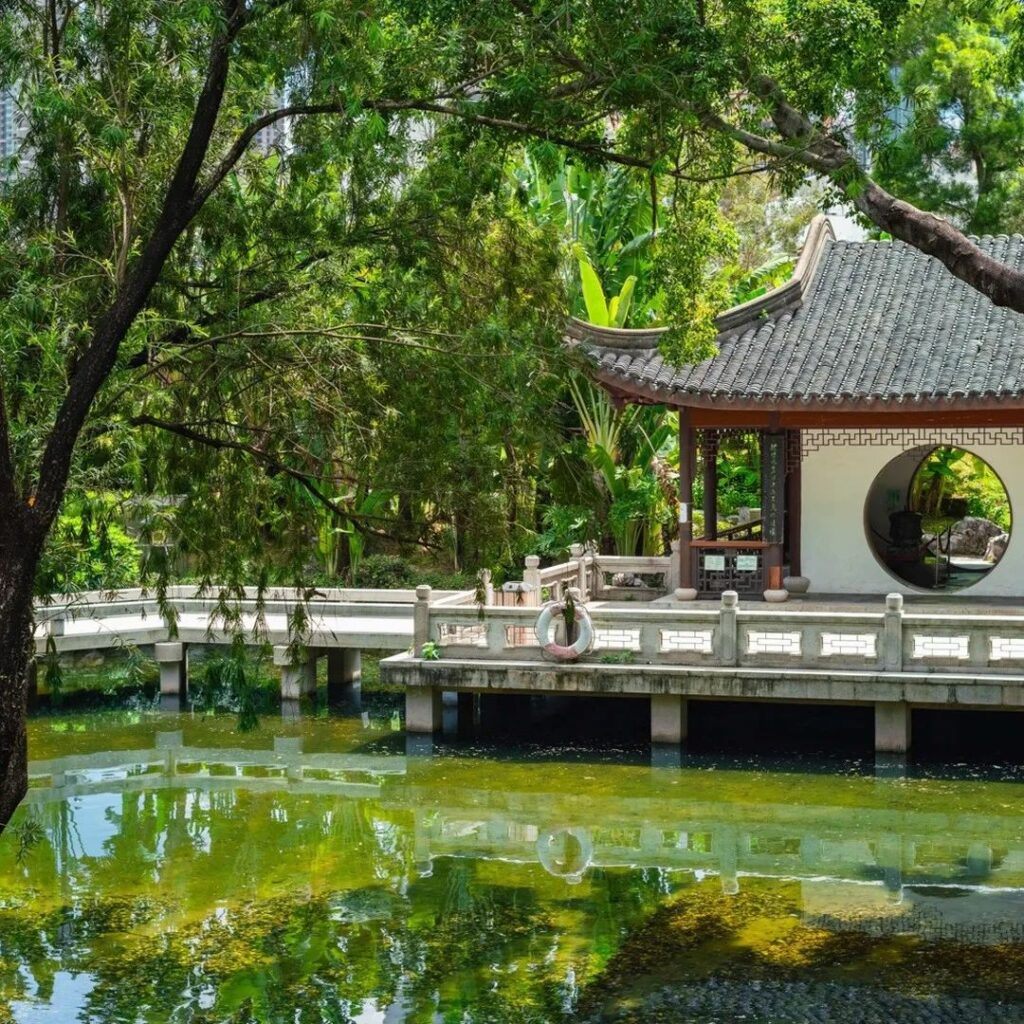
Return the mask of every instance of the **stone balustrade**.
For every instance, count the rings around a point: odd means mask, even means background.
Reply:
[[[875,608],[796,607],[741,603],[734,592],[724,592],[719,603],[643,605],[592,602],[587,606],[594,632],[591,648],[575,661],[559,661],[540,648],[535,633],[537,607],[436,606],[428,588],[421,588],[415,609],[415,652],[382,661],[385,680],[406,686],[409,730],[429,732],[439,727],[440,690],[468,693],[526,693],[649,697],[652,741],[676,743],[687,737],[687,698],[874,705],[876,751],[905,754],[911,742],[911,706],[1024,709],[1024,615],[996,614],[986,608],[906,612],[901,594],[891,594]],[[567,568],[559,567],[563,586],[570,580]]]
[[[798,668],[890,672],[953,673],[979,669],[999,675],[1021,675],[1024,670],[1024,615],[905,613],[901,595],[889,595],[884,608],[877,611],[802,610],[763,604],[742,605],[734,593],[726,592],[718,605],[676,607],[596,605],[588,610],[594,629],[594,644],[577,664],[600,663],[605,655],[618,654],[625,663],[761,668]],[[444,657],[466,659],[549,660],[539,649],[534,632],[538,611],[533,607],[437,606],[426,592],[429,610],[422,642],[432,641]]]

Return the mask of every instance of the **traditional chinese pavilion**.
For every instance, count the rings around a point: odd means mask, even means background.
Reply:
[[[896,589],[938,592],[969,584],[972,596],[1024,596],[1024,548],[1003,535],[990,553],[955,558],[941,536],[930,536],[913,506],[912,483],[925,459],[939,448],[961,448],[984,460],[1002,482],[1011,504],[1024,496],[1024,317],[1000,308],[950,274],[939,262],[900,242],[839,242],[824,216],[813,221],[791,281],[718,317],[717,355],[696,365],[667,365],[657,350],[662,329],[608,329],[573,321],[569,339],[590,357],[593,375],[617,402],[662,404],[678,410],[680,438],[680,596],[708,596],[727,590],[781,597],[809,586],[814,595],[882,594]],[[730,435],[757,435],[761,465],[761,514],[751,523],[721,529],[717,506],[717,452]],[[979,244],[995,258],[1017,267],[1024,267],[1024,237],[981,238]],[[704,531],[694,537],[692,507],[696,474],[701,474]],[[950,531],[958,514],[955,508],[947,518]]]

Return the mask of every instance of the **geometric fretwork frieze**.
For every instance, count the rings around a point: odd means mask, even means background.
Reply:
[[[744,446],[759,452],[764,431],[751,428],[701,428],[695,431],[697,448],[704,454],[717,459],[719,447],[728,440],[738,446]],[[799,430],[786,430],[785,469],[787,473],[798,467],[802,458]]]
[[[804,458],[810,453],[828,447],[894,447],[904,450],[928,445],[953,447],[969,449],[973,447],[990,445],[1007,446],[1024,446],[1024,427],[954,427],[815,429],[804,429],[799,432],[801,453]]]

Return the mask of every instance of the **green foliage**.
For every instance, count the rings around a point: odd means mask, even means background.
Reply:
[[[599,277],[585,253],[578,251],[578,258],[582,292],[586,311],[586,320],[597,326],[621,328],[625,326],[629,312],[637,279],[633,274],[626,278],[618,294],[607,299]]]
[[[750,301],[763,295],[768,291],[782,284],[792,276],[796,261],[791,256],[777,256],[741,275],[732,285],[731,303],[735,305]]]
[[[922,138],[930,133],[956,176],[974,139],[987,154],[993,194],[1015,195],[1018,13],[885,0],[638,1],[624,23],[621,5],[575,1],[520,6],[449,0],[386,1],[369,12],[335,0],[246,6],[205,171],[205,182],[257,113],[287,102],[328,111],[289,119],[285,144],[247,150],[210,192],[160,266],[143,309],[131,322],[82,432],[65,505],[36,585],[42,591],[125,585],[143,572],[161,588],[177,575],[225,584],[361,579],[368,560],[384,552],[470,578],[479,566],[512,566],[537,540],[551,552],[582,536],[625,551],[660,551],[671,514],[672,433],[664,410],[622,415],[568,380],[561,330],[566,309],[611,324],[666,322],[665,357],[684,362],[712,354],[717,313],[780,282],[799,226],[834,193],[806,189],[803,142],[778,136],[761,86],[768,75],[800,112],[842,144],[865,139],[892,180],[917,187],[919,174],[902,176],[890,116],[899,91],[913,96]],[[142,258],[188,130],[220,19],[211,7],[137,0],[125,5],[73,4],[55,56],[42,9],[0,25],[3,81],[17,82],[33,158],[0,182],[0,365],[18,496],[32,500],[47,437],[104,314]],[[97,496],[129,493],[155,499],[139,530],[147,561],[141,568],[118,515]],[[782,149],[750,159],[741,132],[767,133]],[[952,136],[949,112],[970,103]],[[453,117],[418,108],[448,103]]]
[[[258,729],[260,712],[267,713],[277,709],[277,685],[265,671],[263,656],[252,658],[243,638],[236,636],[227,652],[218,651],[203,661],[199,670],[194,673],[190,689],[191,702],[196,709],[205,711],[226,710],[237,713],[239,731],[248,732]]]
[[[121,644],[119,648],[122,656],[105,674],[108,680],[106,691],[112,693],[119,691],[141,691],[154,677],[154,664],[146,658],[135,644]]]
[[[363,560],[356,575],[356,581],[359,586],[371,588],[407,588],[413,585],[415,574],[411,566],[404,560],[396,555],[372,555]]]
[[[1021,89],[1021,68],[1015,48],[1020,13],[1007,3],[952,5],[932,0],[923,0],[906,20],[896,39],[895,82],[900,100],[874,134],[879,180],[919,206],[944,213],[975,234],[1019,230],[1024,222],[1024,94]]]
[[[421,656],[424,660],[440,660],[442,653],[440,645],[433,641],[427,641],[422,645]]]
[[[701,361],[715,354],[716,316],[729,306],[732,296],[726,269],[738,251],[735,231],[722,215],[718,203],[719,191],[713,187],[689,185],[680,188],[677,193],[672,226],[659,241],[659,259],[665,285],[666,304],[673,312],[672,323],[660,346],[666,361],[679,364]]]
[[[677,442],[672,420],[663,408],[631,406],[616,410],[606,393],[584,379],[570,380],[570,390],[586,443],[579,453],[590,468],[589,478],[600,507],[603,523],[618,555],[660,554],[663,547],[661,528],[671,520],[672,513],[666,494],[666,480],[658,475],[660,460],[666,458]]]
[[[55,639],[52,635],[47,635],[46,652],[44,664],[44,680],[50,695],[51,704],[56,707],[60,706],[63,698],[64,678]]]
[[[631,651],[621,651],[617,652],[613,652],[602,655],[599,659],[600,664],[621,665],[626,665],[635,663],[635,652]]]
[[[967,514],[988,519],[1006,530],[1011,528],[1012,523],[1009,499],[1002,481],[985,461],[971,453],[957,448],[944,447],[935,449],[922,463],[915,474],[911,487],[910,503],[912,508],[931,518],[942,515],[946,501],[959,498],[966,503]]]
[[[140,554],[138,546],[124,528],[118,502],[113,496],[88,493],[69,503],[68,510],[59,517],[52,530],[51,537],[38,573],[37,588],[40,593],[71,593],[84,590],[113,589],[137,585],[140,574]]]
[[[46,841],[46,831],[42,824],[34,818],[26,817],[14,827],[14,835],[17,845],[15,856],[16,862],[20,865],[24,865],[28,859],[31,850]]]
[[[737,443],[730,440],[720,447],[718,459],[718,509],[720,517],[734,515],[740,507],[759,507],[761,503],[759,454],[756,444]]]
[[[597,525],[594,507],[549,504],[542,513],[543,531],[538,534],[533,546],[535,554],[559,560],[568,554],[571,545],[595,539]]]
[[[650,179],[620,166],[587,166],[545,146],[535,146],[516,162],[512,172],[532,221],[558,230],[568,257],[562,267],[571,312],[602,326],[625,326],[631,307],[635,324],[642,325],[658,318],[663,300],[655,272],[654,255],[656,205]],[[605,295],[619,296],[617,315],[610,315]]]

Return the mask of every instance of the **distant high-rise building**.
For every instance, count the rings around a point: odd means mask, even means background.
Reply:
[[[8,173],[9,163],[13,157],[17,159],[16,170],[23,170],[29,161],[26,143],[27,126],[19,108],[16,89],[10,87],[0,90],[0,176]]]
[[[283,118],[261,129],[254,138],[252,145],[253,151],[257,152],[264,156],[268,156],[274,152],[282,153],[288,148],[288,136],[287,123]]]

